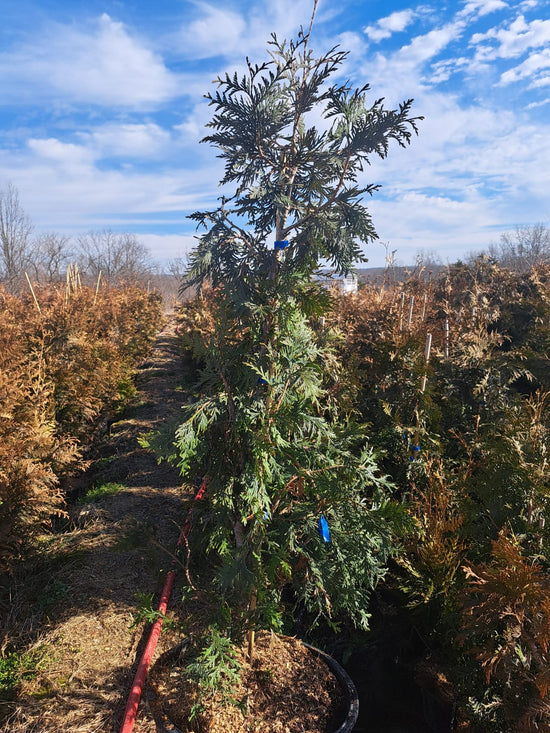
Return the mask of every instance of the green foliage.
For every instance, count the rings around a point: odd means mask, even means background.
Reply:
[[[50,650],[46,645],[38,645],[28,651],[21,653],[14,651],[3,654],[0,658],[0,700],[9,696],[11,691],[24,679],[33,679],[41,668],[47,663]]]
[[[125,490],[126,487],[122,484],[114,482],[106,482],[108,483],[98,485],[87,491],[86,494],[79,499],[78,503],[82,505],[83,504],[94,503],[102,499],[113,495],[121,491]]]
[[[193,254],[187,283],[206,290],[205,299],[183,310],[180,333],[201,369],[194,399],[184,409],[183,422],[176,428],[174,446],[164,454],[177,463],[185,480],[207,476],[207,496],[193,511],[193,526],[189,541],[194,568],[202,584],[217,589],[222,607],[231,609],[224,625],[235,638],[258,627],[281,629],[285,610],[283,591],[314,614],[333,623],[341,616],[364,628],[368,623],[368,594],[384,575],[387,559],[396,552],[406,521],[400,508],[391,501],[391,487],[379,470],[364,427],[355,422],[341,362],[334,348],[340,335],[319,325],[334,301],[317,277],[320,260],[325,260],[338,272],[347,274],[362,257],[362,246],[377,237],[362,196],[376,192],[377,185],[358,186],[359,175],[374,156],[385,158],[392,140],[405,147],[417,129],[409,99],[395,110],[385,110],[381,100],[368,102],[368,84],[360,89],[330,83],[348,56],[336,47],[316,58],[309,47],[309,34],[301,33],[297,41],[270,40],[269,61],[256,65],[248,61],[243,76],[227,74],[217,79],[218,91],[207,96],[214,112],[205,141],[217,147],[225,163],[224,194],[217,209],[191,215],[203,232]],[[321,129],[308,124],[312,111],[326,120]],[[322,538],[318,524],[322,517],[329,524],[330,540]],[[274,232],[278,246],[268,243]]]
[[[441,613],[441,608],[448,612],[452,612],[451,604],[461,577],[460,570],[465,554],[466,545],[461,535],[464,520],[457,497],[456,487],[446,474],[440,458],[426,457],[422,467],[411,476],[411,492],[408,508],[415,521],[415,531],[406,541],[403,554],[396,560],[407,572],[400,580],[401,591],[405,594],[409,607],[414,608],[423,604],[433,606]],[[432,623],[435,614],[430,608]]]
[[[347,336],[339,347],[350,369],[363,419],[373,426],[384,470],[391,476],[414,524],[413,534],[406,537],[384,589],[410,633],[422,638],[430,654],[443,661],[444,672],[454,681],[460,715],[479,731],[538,730],[547,728],[550,714],[541,668],[546,664],[546,607],[550,594],[545,579],[550,555],[548,524],[550,413],[548,409],[548,342],[550,318],[548,269],[540,268],[519,275],[504,270],[486,257],[453,265],[437,279],[414,277],[393,287],[366,286],[355,296],[340,298],[334,320]],[[428,333],[433,337],[429,363],[423,347]]]
[[[136,609],[133,613],[133,619],[129,629],[135,628],[142,622],[153,624],[160,619],[162,622],[162,632],[175,627],[175,622],[157,609],[154,608],[153,603],[154,594],[150,593],[136,592]]]
[[[231,640],[214,627],[210,629],[207,635],[202,639],[202,647],[194,659],[186,667],[186,674],[197,683],[199,690],[199,699],[192,707],[189,716],[190,723],[202,712],[205,700],[217,693],[221,693],[223,703],[239,704],[234,698],[235,690],[239,682],[239,675],[240,665],[236,657],[234,646]]]
[[[309,36],[302,33],[297,41],[281,42],[273,35],[270,45],[270,61],[260,64],[248,63],[244,76],[226,74],[217,78],[218,90],[206,96],[216,112],[208,126],[215,131],[204,139],[218,148],[226,166],[222,184],[235,184],[235,194],[223,197],[221,206],[216,211],[196,212],[192,218],[207,229],[192,257],[191,278],[200,285],[208,276],[214,286],[221,284],[241,308],[275,289],[280,296],[298,293],[323,257],[339,272],[348,272],[362,256],[361,244],[377,237],[369,215],[361,200],[365,193],[373,194],[379,186],[357,187],[358,175],[374,156],[386,157],[391,140],[404,147],[416,130],[417,118],[410,117],[411,99],[403,103],[398,110],[386,110],[381,101],[367,102],[368,85],[354,91],[347,85],[329,85],[329,81],[347,59],[347,53],[335,48],[315,59],[308,45]],[[274,268],[274,255],[265,245],[275,229],[277,240],[289,240],[289,246],[278,268]],[[328,130],[307,127],[307,115],[313,110],[327,120]],[[279,278],[269,278],[279,268],[284,274]]]
[[[46,612],[67,597],[69,589],[66,583],[59,578],[55,578],[47,584],[45,588],[39,593],[37,600],[37,604],[40,609]]]

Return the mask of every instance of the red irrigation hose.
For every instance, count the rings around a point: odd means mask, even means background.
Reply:
[[[175,576],[175,570],[170,570],[167,575],[159,604],[158,611],[160,615],[152,627],[147,644],[140,661],[128,699],[124,717],[120,733],[131,733],[134,726],[143,685],[160,635],[164,615],[165,615]],[[178,539],[177,546],[180,546],[188,534],[190,528],[192,507],[190,508],[182,531]],[[208,480],[204,479],[194,499],[195,501],[202,500]]]

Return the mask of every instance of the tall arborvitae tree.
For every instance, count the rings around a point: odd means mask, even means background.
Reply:
[[[315,277],[321,261],[345,275],[362,256],[362,246],[377,237],[362,197],[375,191],[378,185],[359,185],[359,175],[372,156],[385,157],[392,140],[405,147],[416,130],[416,119],[410,116],[411,99],[394,110],[384,109],[383,100],[367,103],[368,84],[360,89],[329,82],[340,70],[347,54],[336,47],[317,58],[308,47],[311,28],[289,44],[272,36],[269,61],[258,66],[247,60],[247,72],[218,78],[218,92],[207,96],[215,111],[206,141],[217,147],[226,167],[222,185],[235,187],[214,211],[197,212],[191,216],[205,230],[192,256],[189,278],[196,286],[208,283],[215,289],[218,326],[209,344],[200,389],[202,397],[189,407],[176,435],[177,456],[183,477],[207,476],[207,500],[197,507],[194,525],[198,557],[206,553],[233,632],[260,627],[280,628],[283,616],[281,594],[284,587],[295,589],[292,598],[329,620],[345,611],[358,625],[367,625],[368,596],[392,552],[401,514],[389,499],[390,487],[378,471],[363,428],[355,425],[333,393],[341,371],[327,334],[318,325],[320,316],[330,307],[330,297]],[[325,119],[320,130],[312,122]]]

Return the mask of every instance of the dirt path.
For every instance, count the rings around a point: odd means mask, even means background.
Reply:
[[[39,626],[39,643],[36,653],[43,657],[38,676],[23,683],[9,719],[0,729],[3,733],[37,731],[41,733],[119,731],[129,689],[146,636],[144,623],[130,629],[138,601],[135,593],[154,594],[157,599],[171,560],[163,548],[174,549],[183,514],[182,501],[184,494],[177,472],[164,464],[159,466],[151,453],[139,446],[138,437],[176,415],[184,398],[182,387],[185,375],[178,352],[173,320],[159,335],[150,357],[141,367],[137,379],[138,394],[119,421],[111,425],[110,434],[103,440],[91,469],[80,479],[87,487],[120,483],[117,493],[71,511],[72,521],[64,530],[45,539],[47,560],[35,563],[30,570],[32,583],[21,581],[12,613],[21,615],[21,623]],[[153,733],[156,729],[143,702],[135,729],[136,733]],[[25,618],[25,602],[29,606],[42,608],[42,617]],[[166,642],[161,636],[157,656]]]

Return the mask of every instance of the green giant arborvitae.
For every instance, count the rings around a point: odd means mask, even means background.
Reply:
[[[309,48],[310,30],[289,43],[270,40],[270,61],[256,66],[247,60],[247,72],[217,78],[218,90],[207,97],[215,111],[205,140],[215,146],[226,165],[222,185],[232,193],[221,198],[219,208],[191,215],[203,232],[191,259],[190,281],[215,288],[217,327],[208,346],[198,401],[189,406],[176,434],[177,456],[183,477],[207,476],[207,499],[196,508],[191,550],[207,560],[228,624],[237,635],[258,627],[280,629],[283,617],[282,592],[317,615],[334,620],[344,613],[360,626],[367,625],[368,593],[383,574],[386,560],[393,550],[401,514],[389,499],[390,488],[379,474],[363,428],[355,424],[333,395],[335,384],[343,377],[328,335],[318,324],[331,299],[317,277],[320,263],[345,275],[362,256],[362,246],[377,237],[362,197],[377,190],[377,185],[361,186],[358,177],[372,156],[385,157],[392,140],[405,147],[416,130],[416,119],[410,116],[411,99],[394,110],[386,110],[381,99],[368,104],[368,85],[358,90],[330,81],[337,76],[347,55],[336,47],[317,58]]]

